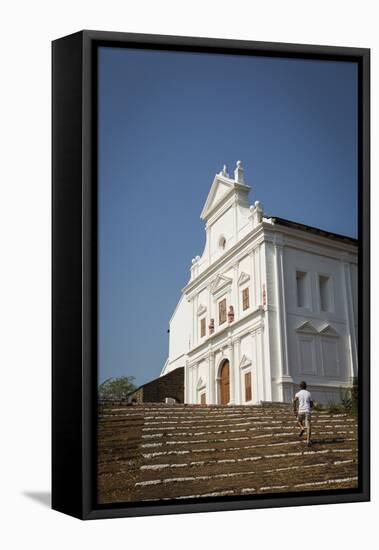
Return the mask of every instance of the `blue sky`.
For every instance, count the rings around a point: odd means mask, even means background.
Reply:
[[[353,237],[357,236],[357,70],[356,64],[339,62],[107,48],[99,48],[99,152],[98,156],[99,244],[99,380],[123,375],[134,376],[138,385],[158,376],[168,354],[168,322],[189,276],[191,259],[204,250],[205,230],[199,216],[215,174],[226,163],[231,174],[237,159],[242,159],[247,183],[251,186],[250,201],[261,200],[266,213]]]

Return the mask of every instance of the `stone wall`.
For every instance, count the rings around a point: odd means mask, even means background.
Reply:
[[[172,371],[165,375],[155,379],[143,385],[138,388],[128,396],[129,400],[134,400],[138,403],[165,402],[165,398],[168,397],[174,398],[179,403],[184,403],[184,367],[180,367]]]

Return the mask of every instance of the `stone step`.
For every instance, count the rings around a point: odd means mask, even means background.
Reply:
[[[136,477],[141,485],[147,485],[154,484],[154,480],[162,480],[176,478],[185,478],[193,476],[197,477],[202,476],[213,477],[223,479],[240,476],[244,473],[253,471],[257,476],[261,476],[265,473],[270,473],[271,479],[275,479],[279,473],[287,478],[302,471],[302,475],[309,469],[313,469],[317,464],[317,469],[322,468],[329,471],[331,464],[350,471],[356,470],[356,459],[354,455],[340,457],[340,455],[330,455],[339,458],[333,461],[324,461],[326,455],[321,454],[316,457],[318,460],[314,461],[310,464],[303,464],[304,460],[301,460],[302,464],[295,467],[293,456],[290,454],[282,458],[283,462],[276,466],[274,459],[268,456],[267,460],[261,458],[258,460],[249,461],[239,460],[234,462],[225,460],[216,462],[206,461],[201,463],[194,460],[191,466],[187,465],[179,467],[174,466],[170,467],[152,470],[144,470],[140,472],[136,472]]]
[[[235,451],[240,453],[253,449],[276,448],[292,446],[298,446],[300,441],[304,441],[293,436],[280,438],[275,441],[271,439],[247,440],[208,440],[194,441],[188,445],[187,442],[174,442],[172,446],[164,445],[158,451],[157,448],[150,449],[142,448],[142,458],[147,459],[177,455],[191,455],[197,452],[204,452],[204,449],[212,448],[211,452],[224,453]],[[356,437],[331,437],[320,440],[316,439],[317,435],[313,437],[314,444],[325,446],[349,442],[350,445],[357,444]]]
[[[208,434],[214,434],[218,435],[227,433],[230,434],[244,434],[246,435],[254,433],[268,433],[277,434],[285,431],[300,430],[293,422],[279,426],[265,425],[248,425],[243,426],[223,425],[219,426],[207,425],[200,427],[193,425],[185,427],[181,426],[171,426],[165,429],[150,429],[148,426],[141,429],[143,439],[162,437],[175,437],[180,434],[181,437],[186,433],[190,436],[194,435],[198,437]],[[356,430],[357,424],[319,424],[313,423],[312,431],[319,430],[329,431]]]
[[[191,464],[191,465],[211,463],[224,463],[251,462],[263,459],[274,459],[279,458],[283,459],[288,456],[303,456],[318,454],[342,454],[347,455],[356,453],[356,446],[354,441],[345,441],[339,443],[334,441],[329,444],[318,445],[313,449],[305,451],[305,442],[293,441],[281,442],[277,444],[266,443],[261,445],[248,445],[244,447],[221,447],[202,445],[200,444],[193,448],[190,453],[177,453],[171,452],[171,454],[151,456],[151,453],[142,453],[142,469],[162,469],[162,465],[168,468],[175,467],[181,467],[177,465]]]
[[[144,419],[145,420],[154,421],[175,420],[179,422],[191,419],[198,421],[203,420],[229,419],[229,420],[250,418],[259,420],[260,419],[274,419],[285,418],[283,419],[295,418],[293,410],[288,410],[276,415],[271,413],[267,413],[251,411],[246,411],[245,413],[235,412],[227,414],[217,411],[210,413],[206,413],[200,414],[196,413],[164,414],[155,413],[142,415]],[[352,418],[348,415],[344,414],[326,414],[312,413],[312,418],[329,419],[345,419]],[[137,418],[141,415],[130,415],[123,412],[112,414],[104,414],[103,419],[122,418]]]
[[[213,497],[236,496],[259,495],[266,493],[270,493],[277,494],[283,492],[292,492],[308,490],[320,490],[325,489],[329,490],[351,488],[353,483],[357,483],[357,477],[346,477],[346,478],[323,481],[306,483],[291,487],[287,485],[277,485],[262,487],[258,490],[254,488],[246,488],[214,491],[207,493],[199,493],[165,497],[160,497],[142,498],[139,500],[148,501],[172,501],[186,499],[186,500],[197,499],[208,499]]]
[[[177,482],[184,483],[188,481],[194,481],[200,478],[215,479],[228,479],[254,475],[260,478],[270,475],[271,481],[278,476],[292,477],[300,474],[304,478],[309,471],[323,469],[329,472],[333,468],[346,472],[351,470],[355,462],[355,458],[351,457],[345,457],[341,458],[334,455],[316,454],[307,464],[303,459],[301,464],[296,465],[289,461],[284,465],[279,465],[272,460],[262,460],[259,462],[253,462],[215,463],[179,468],[171,468],[149,471],[143,471],[135,483],[136,486],[144,486]]]
[[[232,433],[228,438],[228,431],[221,434],[216,434],[213,432],[202,432],[201,437],[196,435],[196,433],[184,433],[166,434],[166,437],[159,438],[159,441],[145,441],[141,443],[141,449],[147,449],[166,448],[171,449],[180,447],[184,449],[189,447],[191,449],[193,445],[199,443],[212,442],[216,441],[221,442],[225,445],[229,443],[241,442],[241,445],[246,445],[250,442],[265,440],[277,441],[282,440],[296,440],[298,433],[298,428],[291,431],[272,433],[268,432],[264,434],[252,435],[238,435],[233,436]],[[356,440],[357,435],[355,430],[338,430],[334,431],[312,430],[313,438],[322,437],[327,439],[336,438],[342,439],[347,438],[351,438]],[[169,436],[173,437],[170,440]]]
[[[293,410],[284,411],[279,415],[268,413],[251,411],[247,411],[243,414],[239,412],[232,412],[228,414],[224,414],[219,411],[199,413],[189,412],[166,414],[160,414],[156,412],[153,414],[129,412],[123,410],[121,411],[108,411],[101,414],[100,421],[103,422],[116,420],[120,422],[125,419],[136,422],[144,420],[153,422],[168,421],[189,421],[187,420],[201,421],[222,419],[226,420],[251,418],[252,419],[267,419],[290,418],[294,418]],[[316,412],[311,414],[313,419],[337,419],[348,418],[347,414],[334,414],[318,413]]]
[[[278,424],[286,422],[290,419],[294,422],[294,415],[286,417],[281,416],[281,418],[258,416],[232,417],[234,418],[220,416],[216,417],[212,417],[198,418],[190,417],[178,419],[174,418],[169,419],[167,418],[145,418],[144,425],[149,425],[154,426],[180,424],[181,425],[195,423],[199,425],[212,422],[213,423],[218,423],[237,422],[241,421],[246,422],[251,422],[257,424]],[[328,418],[315,416],[311,418],[313,422],[321,422],[325,423],[330,422],[351,422],[352,419],[345,418],[341,419],[340,417],[336,418]]]
[[[181,444],[191,444],[200,441],[231,441],[240,440],[244,441],[273,438],[273,440],[283,437],[289,437],[296,440],[299,433],[299,429],[289,425],[286,429],[258,429],[250,428],[246,429],[212,430],[195,432],[187,431],[178,431],[146,433],[142,432],[141,438],[143,444],[148,443],[160,442],[169,445],[173,445],[177,442]],[[324,429],[324,427],[314,427],[312,431],[313,437],[320,435],[326,437],[343,437],[341,436],[357,437],[357,432],[353,429]]]
[[[280,409],[278,408],[274,409],[264,408],[258,405],[189,405],[177,404],[173,405],[157,404],[140,404],[132,407],[128,406],[100,406],[98,410],[102,413],[112,411],[123,411],[132,414],[148,412],[155,412],[159,413],[164,412],[190,412],[194,414],[199,414],[217,412],[221,412],[224,414],[232,414],[235,412],[239,412],[243,413],[249,411],[259,412],[275,410],[276,412],[292,410],[292,404],[284,404]]]
[[[315,444],[310,450],[298,436],[298,427],[290,407],[231,406],[203,406],[153,404],[147,405],[101,407],[98,428],[99,439],[98,468],[98,494],[100,503],[141,500],[195,498],[202,496],[257,494],[286,491],[302,491],[314,488],[326,489],[355,486],[357,473],[357,419],[344,414],[331,414],[317,411],[312,414],[312,438]]]
[[[354,483],[356,475],[355,465],[351,462],[343,464],[339,461],[325,463],[320,461],[288,471],[270,467],[257,470],[253,465],[231,471],[222,470],[209,472],[209,468],[203,472],[197,471],[189,475],[183,475],[183,472],[173,472],[170,477],[157,477],[153,479],[147,479],[136,482],[134,490],[136,498],[152,498],[156,496],[163,498],[172,497],[170,498],[182,497],[199,492],[200,487],[202,492],[223,491],[233,490],[237,494],[241,494],[248,489],[253,489],[255,493],[274,492],[280,487],[288,491],[297,490],[303,490],[308,487],[324,484],[326,488],[340,484],[342,480],[349,480]]]
[[[145,434],[154,433],[160,433],[165,434],[174,433],[178,433],[182,434],[186,433],[200,435],[204,433],[219,433],[222,431],[236,431],[241,432],[246,431],[266,433],[270,431],[274,433],[279,431],[299,429],[297,423],[293,420],[285,422],[279,421],[274,423],[258,422],[251,421],[247,422],[217,423],[208,423],[204,424],[200,423],[195,423],[189,424],[185,423],[160,425],[153,425],[146,423],[139,426],[139,431]],[[312,429],[339,430],[344,429],[349,430],[353,430],[357,429],[357,424],[353,422],[344,422],[333,420],[327,422],[315,420],[312,423]],[[133,426],[127,424],[122,426],[106,425],[100,425],[99,432],[104,436],[112,437],[123,434],[127,435],[134,431]]]
[[[268,414],[277,414],[288,411],[292,412],[292,403],[285,403],[275,407],[256,405],[201,405],[179,404],[170,405],[161,403],[157,403],[145,404],[147,403],[130,406],[125,406],[124,404],[106,405],[100,405],[99,410],[101,413],[118,412],[122,411],[128,414],[148,414],[152,413],[163,414],[184,414],[188,413],[195,414],[209,414],[213,413],[232,414],[238,412],[242,414],[249,412]],[[330,414],[327,409],[323,410],[312,410],[313,414]],[[345,414],[343,413],[331,413],[334,414]]]
[[[269,493],[272,494],[317,490],[325,490],[348,489],[353,488],[357,486],[357,475],[348,477],[326,480],[315,481],[293,485],[274,485],[250,487],[242,487],[238,486],[228,490],[223,490],[221,485],[220,490],[215,490],[215,486],[210,487],[210,492],[198,492],[199,488],[204,490],[201,484],[189,489],[181,487],[180,494],[175,494],[171,488],[163,489],[159,486],[159,490],[153,491],[152,496],[148,497],[145,491],[135,493],[135,500],[142,501],[167,501],[199,499],[204,499],[227,496],[234,496],[238,497],[250,495],[258,496]],[[109,503],[117,502],[116,494],[114,497],[110,498]]]
[[[321,446],[316,444],[310,449],[301,441],[282,442],[274,446],[269,443],[261,447],[253,446],[242,448],[231,447],[225,448],[200,447],[192,452],[180,453],[171,452],[170,454],[158,455],[151,453],[143,453],[138,458],[131,460],[124,456],[119,455],[117,462],[102,461],[99,465],[99,471],[124,471],[124,468],[138,468],[145,477],[158,477],[162,475],[169,475],[170,471],[200,470],[205,468],[208,472],[218,468],[224,471],[245,464],[254,463],[256,468],[261,469],[263,464],[273,463],[275,469],[279,460],[282,466],[301,459],[303,466],[309,460],[320,457],[324,460],[333,460],[334,456],[341,457],[342,461],[356,457],[357,450],[354,441],[342,441],[343,447],[333,440],[328,444],[325,440]]]

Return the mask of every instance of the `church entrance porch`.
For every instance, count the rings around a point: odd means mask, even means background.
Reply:
[[[227,405],[230,400],[230,367],[229,360],[225,360],[221,366],[220,375],[220,405]]]

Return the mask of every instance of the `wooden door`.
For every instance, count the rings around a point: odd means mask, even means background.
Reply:
[[[224,405],[228,404],[230,399],[230,385],[229,366],[229,362],[230,361],[226,360],[223,365],[221,369],[220,391],[221,397],[221,404]]]
[[[252,397],[252,389],[251,376],[251,372],[247,372],[249,373],[245,373],[244,380],[245,378],[245,400],[246,402],[251,401]]]

